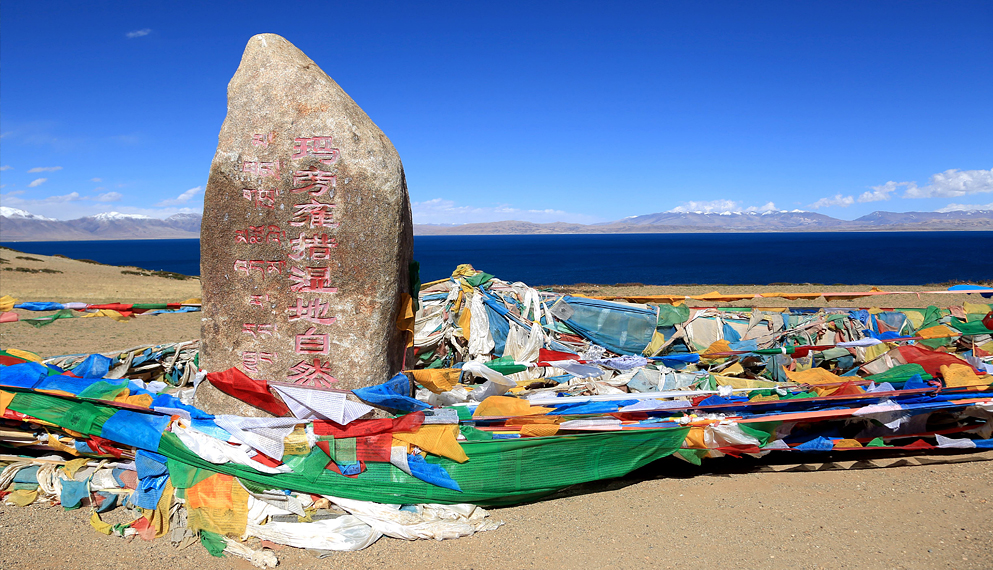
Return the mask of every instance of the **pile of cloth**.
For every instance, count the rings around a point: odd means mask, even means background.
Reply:
[[[193,298],[178,302],[152,303],[110,303],[94,304],[82,302],[66,302],[37,301],[21,302],[7,294],[0,298],[0,323],[22,322],[38,328],[62,319],[79,318],[107,317],[119,322],[125,322],[138,316],[151,316],[166,314],[197,312],[201,311],[201,299]],[[13,309],[35,312],[52,312],[48,315],[26,319],[22,318]]]
[[[422,286],[414,322],[415,365],[376,386],[348,392],[265,382],[236,369],[170,376],[162,364],[151,376],[131,377],[177,354],[195,364],[195,346],[135,349],[114,356],[94,355],[41,360],[28,352],[9,350],[0,355],[0,444],[10,450],[0,480],[0,493],[7,504],[60,503],[66,508],[90,508],[95,529],[120,536],[167,537],[179,546],[199,541],[213,553],[241,555],[260,566],[276,564],[267,544],[286,544],[325,553],[366,547],[383,535],[403,539],[460,537],[498,527],[482,508],[532,501],[580,483],[621,476],[670,454],[697,465],[709,458],[793,454],[797,457],[962,454],[993,449],[993,307],[979,302],[941,309],[688,307],[681,297],[653,303],[621,302],[541,291],[460,265],[451,278]],[[193,393],[203,381],[268,413],[255,418],[209,414],[193,406]],[[115,525],[103,519],[118,504],[128,513]]]

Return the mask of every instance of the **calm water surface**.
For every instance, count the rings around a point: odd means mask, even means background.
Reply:
[[[546,235],[482,236],[416,236],[414,258],[420,262],[423,282],[445,277],[459,264],[466,262],[508,281],[523,281],[532,285],[589,283],[702,284],[756,284],[787,283],[917,285],[957,280],[966,282],[993,278],[993,232],[835,232],[827,233]],[[47,255],[60,254],[73,258],[199,275],[199,240],[169,240],[42,242],[11,242],[2,244],[24,252]]]

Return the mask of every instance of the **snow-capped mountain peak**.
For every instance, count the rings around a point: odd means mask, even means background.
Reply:
[[[107,212],[91,216],[91,218],[102,221],[115,221],[131,219],[131,220],[138,219],[153,219],[149,216],[137,214],[128,214],[116,212]]]
[[[29,219],[47,221],[55,221],[55,219],[33,214],[24,210],[4,206],[0,206],[0,216],[13,219]]]

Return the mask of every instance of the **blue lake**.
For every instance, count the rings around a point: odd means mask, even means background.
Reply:
[[[591,283],[700,284],[757,284],[786,283],[915,285],[953,281],[993,280],[993,232],[836,232],[828,233],[523,235],[503,236],[419,236],[415,238],[415,259],[420,262],[423,282],[448,276],[458,264],[467,263],[509,281],[523,281],[531,285]],[[130,241],[10,242],[1,244],[25,252],[47,255],[61,254],[72,258],[199,275],[199,240],[136,240]]]

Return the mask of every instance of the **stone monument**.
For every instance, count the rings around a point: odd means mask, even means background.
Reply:
[[[391,142],[354,101],[308,57],[286,39],[271,33],[252,36],[228,88],[228,109],[208,178],[201,234],[202,328],[201,368],[211,372],[237,367],[253,378],[320,388],[348,389],[382,383],[403,368],[407,336],[397,325],[410,284],[408,274],[413,245],[410,205],[401,161]],[[196,404],[208,412],[258,416],[265,413],[223,393],[204,381],[197,390]]]

